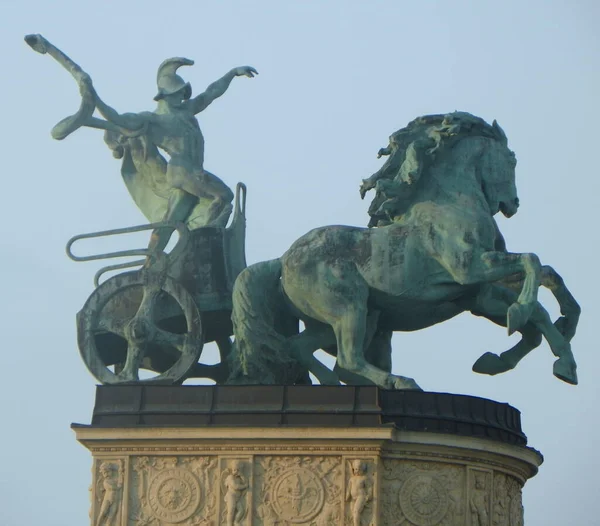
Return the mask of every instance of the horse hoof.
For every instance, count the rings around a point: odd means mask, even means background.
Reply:
[[[422,389],[413,379],[405,377],[394,376],[392,381],[393,387],[391,388],[398,390],[415,390],[422,391]]]
[[[520,329],[526,324],[529,319],[530,315],[532,311],[532,308],[518,303],[513,303],[509,308],[507,314],[507,327],[509,336]]]
[[[500,356],[490,352],[486,352],[473,364],[472,369],[475,372],[481,374],[494,375],[505,372],[512,369],[512,367],[501,359]]]
[[[554,362],[553,370],[553,374],[559,379],[569,384],[573,385],[577,385],[578,381],[575,362],[570,362],[559,359]]]

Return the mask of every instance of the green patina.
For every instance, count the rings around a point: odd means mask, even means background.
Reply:
[[[206,226],[225,227],[232,210],[233,192],[218,177],[204,169],[204,139],[195,116],[225,93],[233,79],[238,76],[252,77],[258,73],[254,68],[247,66],[235,68],[213,83],[202,93],[192,98],[191,86],[176,73],[179,67],[194,65],[193,60],[177,57],[165,60],[158,69],[157,78],[158,92],[155,98],[158,107],[153,112],[119,113],[101,99],[94,88],[90,76],[62,52],[40,35],[27,35],[24,40],[37,52],[51,55],[72,74],[78,84],[82,98],[81,105],[77,113],[63,120],[52,129],[54,139],[63,139],[82,126],[105,130],[105,141],[115,157],[122,160],[121,175],[134,201],[150,222],[183,222],[191,229]],[[165,228],[156,231],[152,237],[150,250],[162,250],[167,244],[172,230]],[[103,119],[92,116],[97,109]],[[166,152],[169,157],[168,162],[160,151]]]
[[[378,153],[389,157],[381,169],[361,184],[361,197],[373,188],[377,192],[369,209],[371,228],[336,226],[317,228],[296,241],[280,259],[252,265],[239,274],[233,293],[233,319],[236,338],[232,382],[287,383],[296,381],[298,370],[310,370],[324,384],[369,382],[385,388],[419,388],[413,379],[391,374],[391,332],[424,329],[467,310],[524,335],[522,341],[501,356],[486,353],[474,364],[474,371],[492,375],[511,369],[545,337],[557,359],[554,366],[554,375],[567,382],[577,384],[576,367],[569,343],[574,334],[580,309],[553,268],[541,265],[537,255],[508,253],[493,216],[499,211],[511,218],[519,207],[515,182],[516,156],[508,149],[506,136],[496,122],[491,125],[465,112],[420,117],[391,136],[389,145]],[[555,325],[536,298],[540,284],[550,288],[561,305],[563,316]],[[306,330],[291,338],[282,336],[274,329],[286,310],[290,318],[303,320]],[[331,372],[312,355],[321,348],[336,356],[336,368]]]
[[[494,217],[499,212],[510,218],[519,208],[515,178],[516,159],[501,128],[465,112],[422,116],[390,136],[389,144],[378,152],[387,158],[381,169],[360,184],[362,199],[373,189],[368,228],[333,226],[318,228],[299,238],[281,258],[245,267],[245,185],[239,185],[232,224],[226,228],[232,209],[233,192],[217,177],[204,169],[204,140],[195,116],[226,91],[235,76],[253,77],[257,71],[248,66],[233,69],[195,98],[176,70],[194,63],[186,58],[169,58],[158,67],[156,111],[120,114],[98,97],[89,75],[39,34],[24,37],[33,50],[51,55],[73,75],[81,91],[80,109],[53,127],[53,138],[63,139],[82,126],[105,130],[105,142],[122,163],[121,173],[132,198],[153,225],[76,236],[67,247],[76,261],[128,255],[149,255],[148,260],[106,267],[109,271],[146,263],[140,270],[115,276],[98,286],[78,316],[79,347],[87,367],[103,383],[137,382],[140,367],[159,373],[156,381],[176,384],[191,376],[207,376],[221,383],[283,384],[308,383],[310,371],[323,383],[375,384],[384,388],[419,389],[414,379],[392,374],[391,337],[394,331],[413,331],[432,326],[466,311],[523,334],[521,341],[501,355],[484,353],[472,368],[477,372],[492,375],[510,370],[545,338],[556,357],[553,374],[570,384],[577,384],[576,365],[570,347],[581,309],[553,268],[542,264],[534,253],[509,253]],[[148,249],[76,258],[70,251],[74,240],[153,229]],[[540,285],[552,290],[563,314],[554,324],[537,298]],[[197,363],[205,341],[217,341],[223,362],[214,366]],[[332,371],[313,356],[319,348],[337,357]],[[180,231],[180,242],[170,254],[163,253],[174,228]],[[306,328],[299,332],[299,320]]]

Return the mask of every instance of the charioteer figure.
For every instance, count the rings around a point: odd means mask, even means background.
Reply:
[[[104,102],[95,91],[90,77],[74,62],[40,35],[28,35],[25,40],[36,51],[49,54],[68,70],[78,82],[83,101],[78,112],[57,124],[53,130],[53,137],[63,139],[81,126],[106,130],[105,140],[115,157],[122,159],[122,176],[135,202],[150,221],[183,222],[193,229],[202,226],[225,227],[232,210],[233,193],[221,179],[204,169],[204,139],[195,116],[224,94],[233,79],[238,76],[254,77],[258,72],[249,65],[235,68],[213,83],[202,93],[192,98],[191,84],[183,80],[177,73],[178,67],[194,65],[193,60],[178,57],[167,59],[159,67],[157,77],[158,92],[154,99],[158,104],[154,112],[120,113]],[[164,250],[172,233],[172,228],[159,228],[153,233],[149,248],[151,253]],[[104,119],[92,116],[96,108]],[[159,149],[169,154],[168,162],[161,154]]]

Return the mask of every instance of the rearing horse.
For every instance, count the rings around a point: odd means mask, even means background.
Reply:
[[[362,193],[372,187],[385,187],[392,197],[380,203],[379,210],[392,210],[400,192],[410,192],[408,201],[387,225],[369,229],[344,226],[318,227],[297,240],[281,258],[252,265],[240,274],[233,289],[233,319],[236,341],[231,382],[256,381],[278,383],[293,382],[302,370],[311,370],[322,383],[337,383],[340,379],[311,355],[319,347],[337,353],[337,370],[385,388],[412,389],[419,388],[413,379],[391,374],[389,336],[392,331],[413,331],[433,325],[467,310],[507,326],[510,333],[521,331],[525,342],[509,356],[483,355],[473,369],[492,375],[508,369],[539,343],[539,332],[545,337],[557,358],[553,373],[566,382],[577,384],[576,366],[570,347],[579,312],[577,305],[553,270],[546,266],[544,274],[537,255],[508,253],[498,246],[498,231],[493,216],[500,211],[508,218],[516,213],[519,205],[515,183],[516,160],[500,127],[466,113],[421,117],[399,132],[384,153],[390,157],[378,175],[388,177],[387,185],[376,184],[377,176],[363,182]],[[546,310],[537,301],[537,291],[545,274],[546,283],[570,314],[553,326]],[[290,319],[303,321],[307,329],[297,336],[290,332]]]

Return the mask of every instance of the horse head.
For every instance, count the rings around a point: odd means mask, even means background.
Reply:
[[[483,191],[492,215],[499,211],[508,218],[513,216],[517,211],[519,206],[515,178],[515,170],[517,162],[514,152],[508,148],[506,135],[500,126],[494,121],[492,126],[486,125],[486,132],[492,133],[485,133],[486,143],[479,168],[479,175]]]
[[[482,119],[465,112],[455,112],[447,114],[439,114],[420,117],[390,136],[388,147],[380,149],[378,155],[387,157],[383,167],[362,183],[361,194],[363,198],[368,190],[376,188],[376,195],[369,209],[372,226],[401,215],[406,211],[412,201],[418,181],[431,170],[442,171],[440,178],[445,180],[442,184],[456,190],[455,184],[449,181],[453,174],[462,179],[476,172],[476,181],[458,183],[467,191],[474,182],[477,186],[476,192],[483,194],[492,215],[501,210],[508,218],[516,213],[518,204],[515,182],[515,170],[516,160],[513,152],[508,149],[506,135],[495,121],[491,126]],[[425,183],[422,188],[430,183]]]

